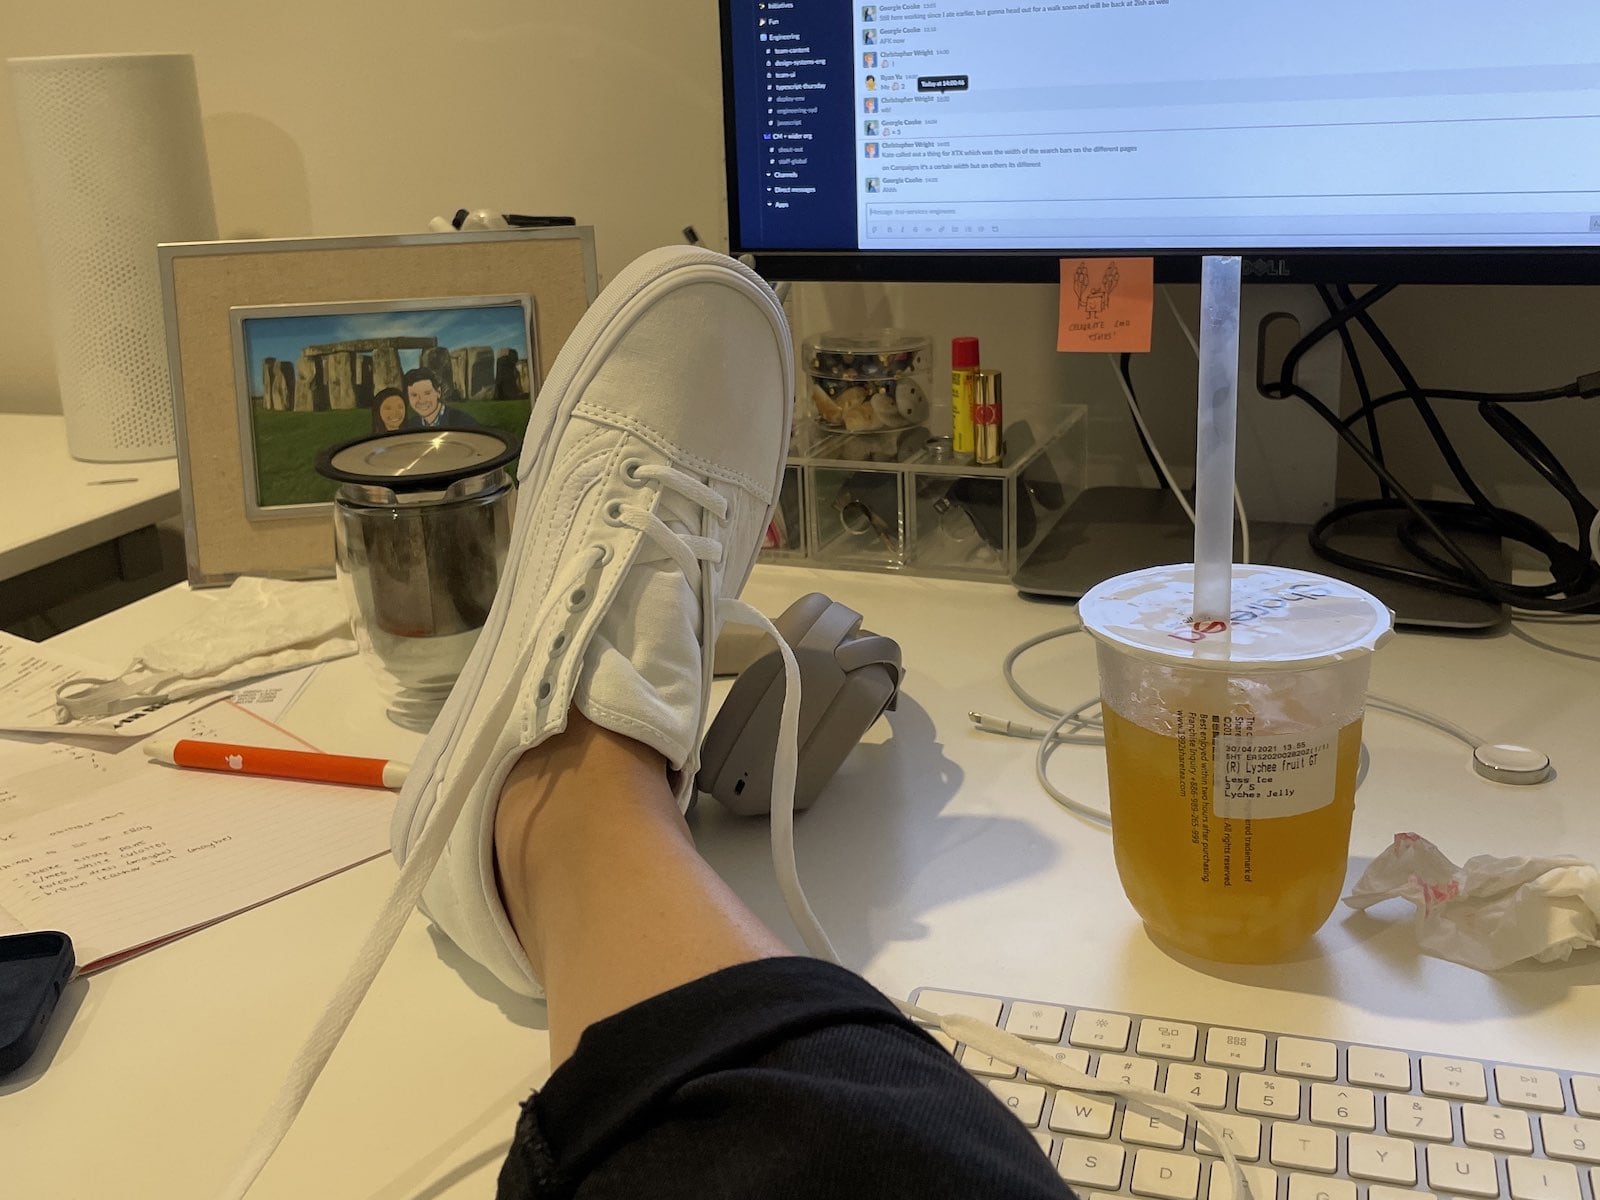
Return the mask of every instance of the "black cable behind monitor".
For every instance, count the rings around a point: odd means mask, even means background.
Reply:
[[[1592,373],[1562,387],[1507,394],[1422,388],[1371,314],[1370,309],[1393,289],[1387,285],[1371,289],[1359,298],[1342,285],[1335,296],[1323,290],[1330,317],[1309,331],[1286,355],[1279,379],[1264,389],[1268,395],[1299,400],[1328,424],[1375,475],[1385,493],[1378,498],[1339,505],[1320,518],[1310,530],[1311,546],[1320,557],[1342,566],[1452,594],[1473,596],[1523,609],[1568,613],[1600,609],[1600,570],[1587,545],[1588,530],[1597,512],[1547,445],[1502,405],[1600,394],[1600,373]],[[1428,401],[1435,399],[1475,401],[1485,422],[1569,503],[1578,526],[1578,547],[1568,545],[1529,517],[1493,503],[1473,479]],[[1376,410],[1398,400],[1409,400],[1423,420],[1453,477],[1469,498],[1466,502],[1418,500],[1394,477],[1383,460],[1376,422]],[[1294,366],[1314,344],[1337,331],[1357,379],[1362,404],[1343,420],[1318,397],[1293,382]],[[1551,583],[1530,586],[1492,579],[1450,535],[1449,531],[1490,533],[1531,547],[1549,562]],[[1339,524],[1357,516],[1384,511],[1408,514],[1395,534],[1419,564],[1414,568],[1398,567],[1348,553],[1334,544]],[[1353,322],[1359,325],[1402,381],[1399,391],[1371,398],[1348,327]],[[1355,426],[1365,422],[1372,444],[1357,437]]]

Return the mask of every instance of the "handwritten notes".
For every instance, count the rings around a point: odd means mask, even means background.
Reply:
[[[393,795],[383,791],[185,770],[152,763],[137,745],[103,741],[59,742],[24,737],[0,739],[0,928],[61,929],[73,938],[83,970],[92,970],[385,853]],[[190,717],[172,734],[304,749],[285,732],[225,702]]]

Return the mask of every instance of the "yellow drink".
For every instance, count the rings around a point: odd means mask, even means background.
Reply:
[[[1227,818],[1213,813],[1213,745],[1219,758],[1227,755],[1226,745],[1205,733],[1186,739],[1152,732],[1105,705],[1104,713],[1115,862],[1126,894],[1151,931],[1177,948],[1213,961],[1266,962],[1282,959],[1311,937],[1332,912],[1345,880],[1361,735],[1360,717],[1337,729],[1331,770],[1322,761],[1318,781],[1332,779],[1332,801],[1292,815]],[[1319,746],[1297,750],[1292,743],[1278,752],[1316,770]],[[1223,769],[1247,785],[1257,762],[1237,759]],[[1259,810],[1270,809],[1282,792],[1263,787]]]

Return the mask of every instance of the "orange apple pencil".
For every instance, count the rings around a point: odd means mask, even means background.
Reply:
[[[181,767],[393,789],[404,784],[410,764],[390,760],[238,745],[220,742],[183,739],[175,741],[147,740],[143,745],[145,754],[155,761]]]

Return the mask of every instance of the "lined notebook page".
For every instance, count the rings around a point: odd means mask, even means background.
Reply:
[[[8,738],[0,746],[0,928],[59,929],[71,935],[82,970],[89,970],[271,899],[387,852],[393,792],[181,769],[150,762],[139,747]],[[206,709],[168,731],[168,736],[213,738],[246,744],[306,748],[281,730],[226,702]]]

